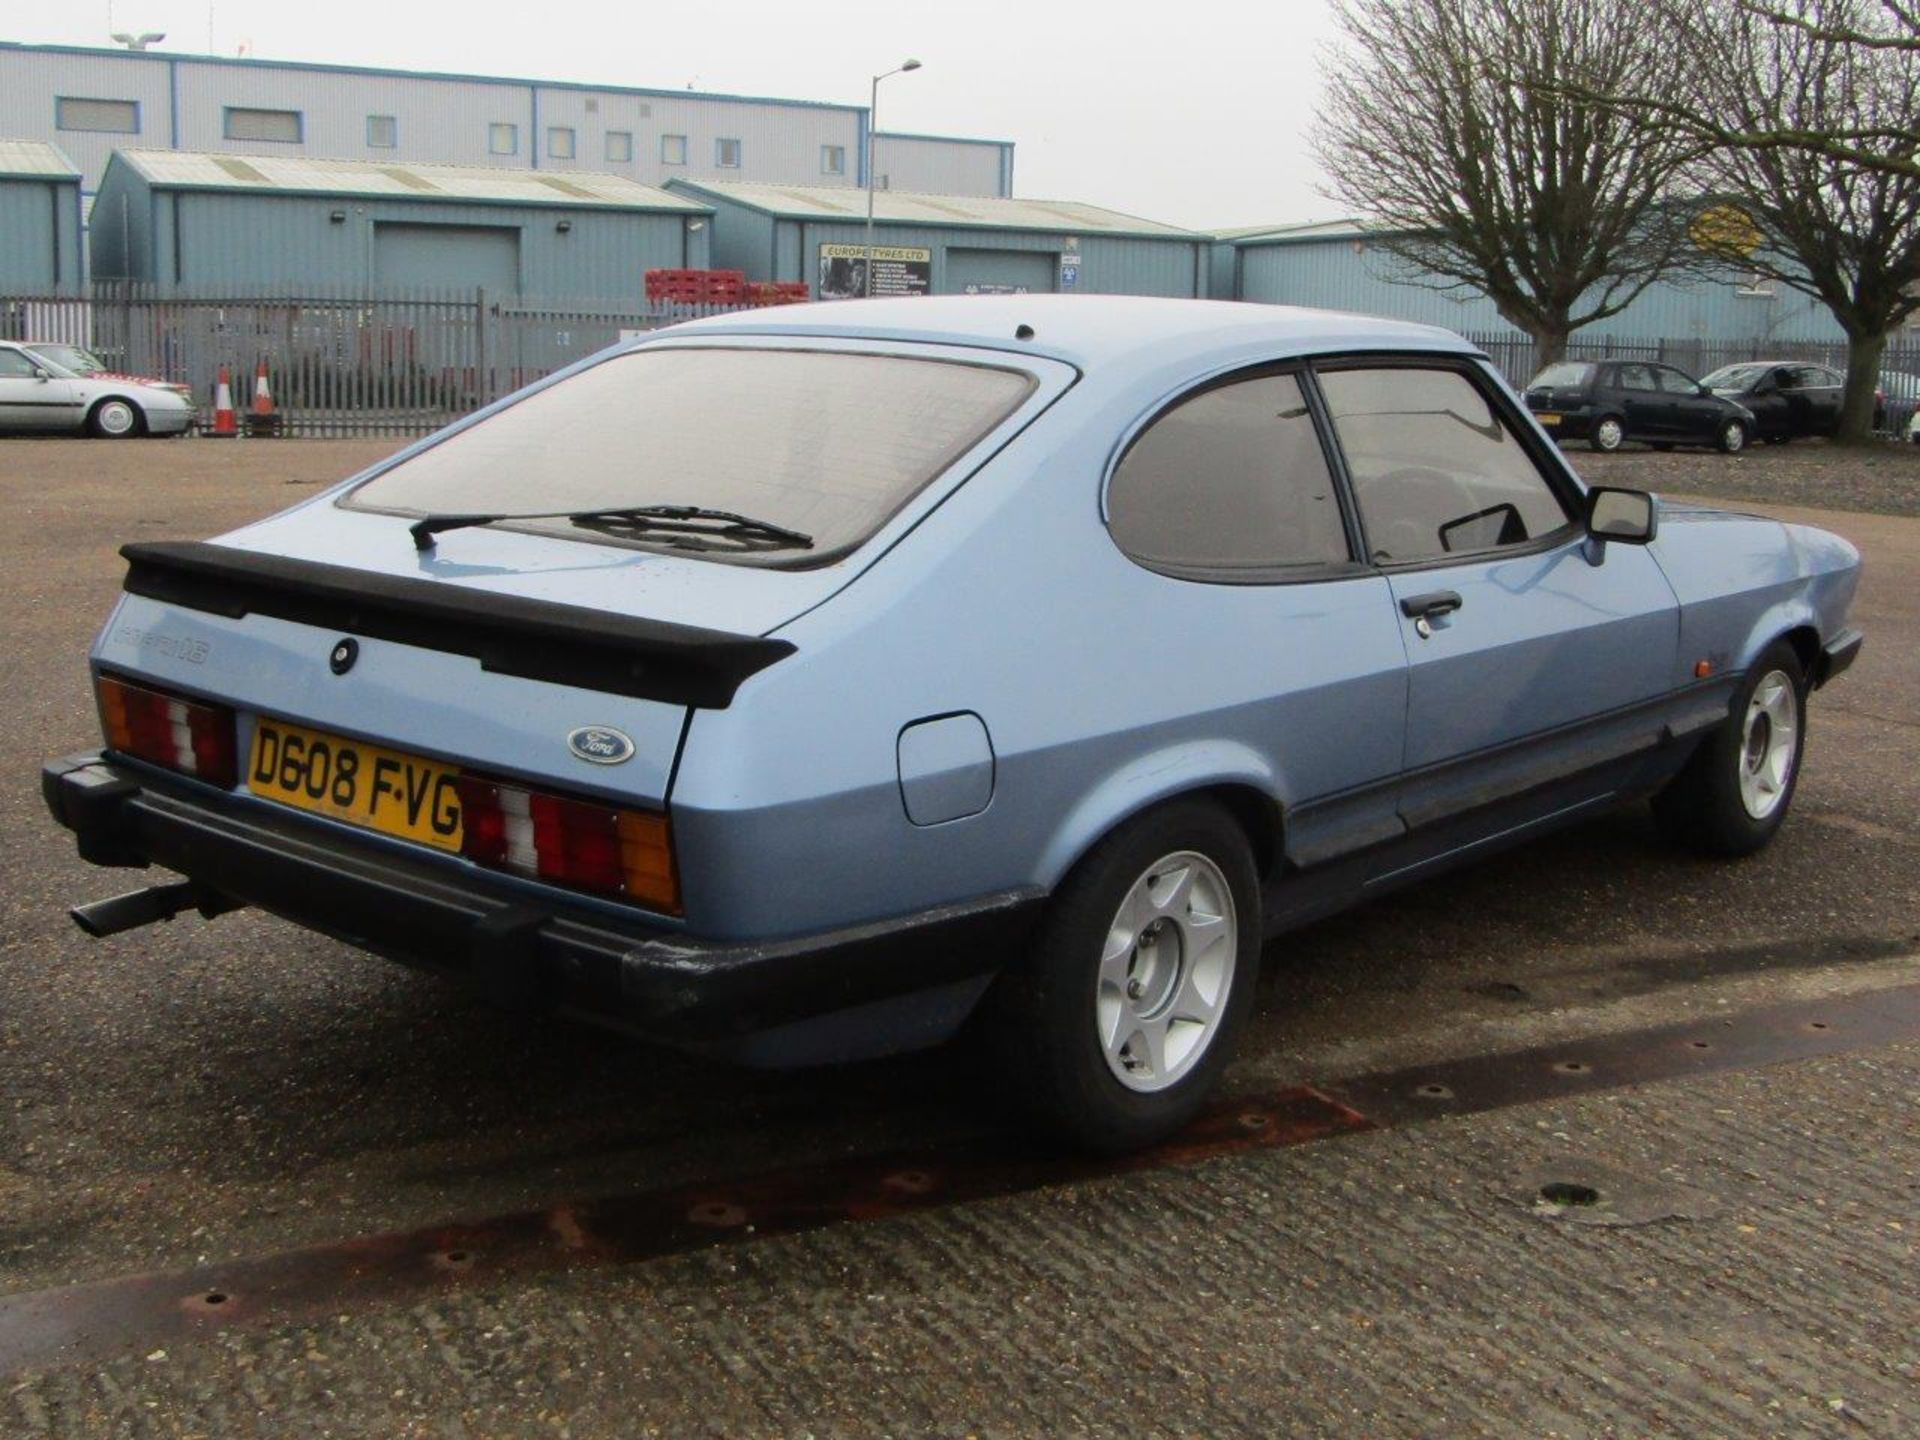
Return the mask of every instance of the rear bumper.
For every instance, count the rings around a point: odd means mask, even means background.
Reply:
[[[1580,440],[1588,437],[1592,419],[1591,413],[1586,410],[1533,410],[1530,406],[1531,413],[1547,434],[1557,440],[1573,439]],[[1542,414],[1559,416],[1558,422],[1550,424],[1546,423],[1541,419]]]
[[[389,959],[466,977],[498,1003],[521,1010],[553,1010],[750,1063],[785,1065],[858,1058],[936,1043],[957,1028],[1003,963],[1022,948],[1044,898],[1038,889],[1005,892],[905,917],[796,938],[759,942],[714,942],[692,937],[640,914],[629,917],[563,898],[532,897],[511,882],[339,833],[335,828],[97,753],[48,762],[42,773],[43,796],[55,820],[75,833],[81,858],[106,866],[160,865],[187,877],[219,900],[249,904]]]

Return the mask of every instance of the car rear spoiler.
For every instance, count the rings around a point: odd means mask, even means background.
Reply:
[[[606,692],[712,709],[726,708],[743,680],[795,652],[792,643],[479,590],[442,581],[399,577],[200,542],[152,542],[125,545],[120,552],[129,564],[125,592],[232,619],[259,614],[349,634],[472,656],[485,670]]]

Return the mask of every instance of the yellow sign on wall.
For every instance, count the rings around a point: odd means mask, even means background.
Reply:
[[[1718,205],[1703,211],[1693,222],[1689,234],[1696,247],[1709,254],[1744,259],[1750,258],[1762,246],[1764,235],[1745,211],[1734,205]]]

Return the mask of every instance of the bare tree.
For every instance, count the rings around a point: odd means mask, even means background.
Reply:
[[[1750,243],[1715,246],[1726,260],[1820,301],[1848,337],[1847,383],[1839,438],[1863,441],[1871,432],[1879,370],[1889,333],[1920,308],[1920,75],[1920,49],[1896,42],[1919,32],[1905,4],[1871,0],[1661,0],[1657,28],[1694,59],[1695,88],[1690,92],[1639,92],[1637,107],[1650,128],[1707,141],[1691,166],[1695,184],[1739,207],[1753,224]]]
[[[1313,142],[1335,198],[1379,227],[1382,245],[1446,289],[1485,292],[1506,319],[1533,338],[1541,363],[1561,357],[1572,331],[1619,313],[1656,280],[1699,256],[1687,238],[1688,208],[1676,200],[1672,182],[1699,144],[1683,126],[1648,126],[1604,97],[1676,90],[1685,79],[1684,59],[1661,45],[1636,0],[1339,0],[1340,37],[1329,57],[1327,102]]]

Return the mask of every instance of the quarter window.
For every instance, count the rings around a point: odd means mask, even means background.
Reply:
[[[1108,526],[1125,554],[1150,568],[1193,579],[1255,580],[1290,567],[1343,563],[1351,558],[1334,483],[1297,375],[1281,373],[1215,386],[1177,404],[1151,423],[1132,444],[1117,467],[1108,493]]]
[[[1381,563],[1399,563],[1525,544],[1567,526],[1569,512],[1487,395],[1462,372],[1450,369],[1386,368],[1330,371],[1320,376],[1373,558]]]

